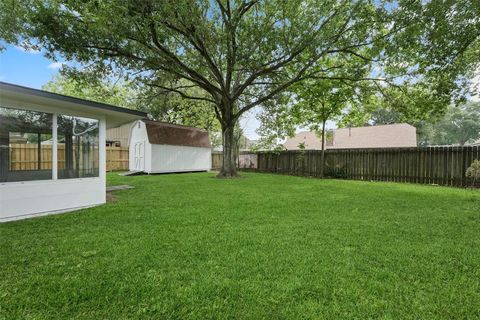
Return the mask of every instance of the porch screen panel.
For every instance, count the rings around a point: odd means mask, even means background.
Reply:
[[[14,109],[1,106],[0,109],[0,182],[32,181],[35,180],[47,180],[52,179],[52,114],[27,110]]]
[[[99,177],[99,121],[95,119],[62,115],[59,115],[57,119],[58,125],[58,143],[57,147],[58,161],[58,178],[63,179],[92,177]]]

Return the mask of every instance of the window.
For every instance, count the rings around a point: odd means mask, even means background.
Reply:
[[[0,182],[26,181],[37,180],[46,180],[52,178],[52,114],[39,112],[2,107],[0,107]]]
[[[108,140],[110,141],[106,141],[106,146],[109,147],[121,147],[121,142],[119,141],[114,141]]]
[[[58,178],[62,179],[90,177],[99,177],[99,121],[94,119],[75,117],[71,116],[59,115],[57,119],[58,127]]]

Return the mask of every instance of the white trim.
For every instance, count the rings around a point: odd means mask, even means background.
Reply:
[[[58,125],[58,116],[57,114],[53,114],[52,123],[52,179],[57,181],[58,177]]]
[[[80,117],[84,117],[93,119],[98,120],[98,117],[102,116],[98,113],[85,111],[71,110],[67,108],[63,108],[37,103],[33,101],[14,100],[7,97],[2,97],[2,107],[10,108],[14,108],[23,110],[27,110],[54,114],[56,113],[62,115]]]
[[[108,128],[117,127],[143,117],[119,112],[93,108],[89,108],[84,105],[70,102],[64,102],[55,100],[36,97],[23,95],[19,95],[14,97],[2,94],[5,92],[0,92],[0,98],[3,107],[50,113],[54,113],[71,116],[91,118],[94,119],[109,119]]]
[[[105,179],[106,175],[106,122],[104,118],[100,118],[102,119],[98,119],[99,123],[99,177]]]
[[[78,182],[85,181],[99,180],[102,178],[100,177],[84,177],[82,178],[58,179],[56,180],[49,179],[39,180],[15,181],[11,182],[1,182],[0,184],[0,188],[4,187],[4,186],[25,185],[34,185],[38,184],[47,183],[51,186],[52,182],[57,183]]]
[[[32,214],[28,214],[13,216],[6,218],[0,218],[0,223],[4,223],[12,221],[16,221],[26,219],[40,217],[50,215],[60,214],[69,212],[78,211],[78,210],[90,208],[98,206],[103,204],[94,204],[96,205],[91,205],[72,208],[59,210],[42,212]]]

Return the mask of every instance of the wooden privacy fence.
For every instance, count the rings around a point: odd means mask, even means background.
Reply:
[[[106,147],[106,163],[107,171],[129,171],[129,147]]]
[[[404,148],[386,149],[334,149],[326,150],[326,162],[325,175],[329,177],[360,180],[390,181],[453,186],[470,186],[473,182],[465,176],[466,170],[475,159],[480,159],[480,146],[450,147],[443,147]],[[287,151],[278,153],[268,152],[258,153],[258,171],[311,176],[320,176],[321,151],[313,150],[303,151]],[[477,186],[480,186],[480,181],[477,181]]]
[[[237,168],[244,169],[257,169],[257,162],[258,158],[256,153],[249,152],[245,151],[241,151],[236,160],[236,164]],[[212,170],[218,170],[221,168],[223,160],[223,152],[213,151],[212,154]]]
[[[212,153],[212,169],[214,170],[218,170],[221,168],[223,159],[223,154],[222,152],[214,151]]]
[[[52,169],[52,145],[41,145],[40,154],[40,160],[38,156],[39,152],[37,144],[10,144],[10,170],[36,170],[40,167],[41,170],[45,170]],[[129,149],[125,147],[106,147],[106,159],[107,171],[128,170],[129,154]],[[59,169],[64,168],[65,163],[64,144],[58,144],[58,165]]]

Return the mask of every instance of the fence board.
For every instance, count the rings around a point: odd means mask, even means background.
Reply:
[[[447,146],[435,147],[376,149],[334,149],[326,150],[326,162],[325,175],[332,177],[359,180],[372,180],[459,186],[470,186],[471,182],[465,175],[465,171],[475,159],[480,159],[480,146],[455,147]],[[298,163],[299,156],[302,151],[286,151],[278,153],[264,152],[258,153],[258,160],[257,171],[276,172],[288,174],[318,176],[321,164],[321,150],[309,150],[304,153],[303,165]]]
[[[44,170],[52,169],[52,145],[41,145],[40,160],[38,157],[39,152],[37,144],[10,144],[10,170],[14,171],[23,170],[38,170],[38,163],[40,163],[40,168]],[[106,151],[107,155],[106,159],[107,165],[107,171],[124,171],[128,170],[129,153],[129,149],[125,147],[106,147]],[[65,165],[65,158],[64,145],[59,143],[58,148],[58,168],[63,169]]]

